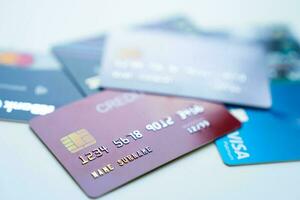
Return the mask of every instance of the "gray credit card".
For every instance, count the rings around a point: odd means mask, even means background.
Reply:
[[[141,91],[169,95],[175,95],[196,98],[200,98],[208,100],[230,104],[248,106],[262,108],[269,108],[271,105],[271,98],[267,73],[267,68],[265,62],[265,51],[260,45],[253,43],[226,38],[219,38],[203,36],[184,35],[173,33],[168,33],[157,30],[140,30],[136,31],[131,31],[114,33],[109,36],[105,47],[105,51],[100,72],[100,76],[103,87]]]

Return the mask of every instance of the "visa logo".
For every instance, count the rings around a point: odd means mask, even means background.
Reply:
[[[234,151],[235,154],[238,160],[244,159],[250,157],[250,155],[246,146],[241,136],[240,136],[238,131],[232,133],[227,136],[229,140],[231,146]]]

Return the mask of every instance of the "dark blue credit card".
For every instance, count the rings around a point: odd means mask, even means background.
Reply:
[[[5,120],[20,121],[27,121],[35,116],[47,114],[52,112],[57,108],[78,99],[82,98],[82,96],[77,89],[64,73],[60,70],[38,69],[26,69],[0,66],[0,118]]]

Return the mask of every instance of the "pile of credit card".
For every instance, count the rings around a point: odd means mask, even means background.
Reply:
[[[92,38],[55,46],[52,50],[58,61],[49,55],[42,55],[20,52],[0,51],[0,119],[28,122],[33,131],[89,197],[98,197],[179,157],[214,141],[224,163],[231,166],[290,161],[300,160],[300,90],[300,46],[291,31],[286,27],[280,25],[260,28],[255,31],[255,37],[248,39],[234,36],[227,32],[203,30],[185,17],[173,17],[161,21],[140,25],[116,32],[111,32]]]

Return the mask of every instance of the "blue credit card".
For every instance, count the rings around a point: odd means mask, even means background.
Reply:
[[[98,76],[103,49],[106,41],[106,34],[101,36],[87,39],[80,41],[74,42],[67,44],[57,46],[53,48],[53,52],[61,63],[62,63],[67,73],[78,87],[82,94],[86,96],[98,92],[101,85],[101,81]],[[174,17],[164,20],[158,22],[148,23],[144,25],[136,27],[136,29],[156,29],[170,31],[175,31],[179,33],[188,34],[197,34],[201,32],[190,20],[184,17],[178,16],[179,17]],[[208,34],[214,34],[213,33],[206,33]]]
[[[273,82],[272,87],[273,105],[270,111],[255,110],[235,108],[231,110],[232,114],[236,116],[243,124],[241,129],[219,139],[216,142],[217,147],[222,158],[225,164],[230,165],[243,165],[264,163],[290,161],[300,160],[300,109],[299,105],[300,99],[300,82]]]
[[[263,108],[269,108],[271,105],[271,98],[269,88],[269,83],[265,61],[266,56],[264,48],[259,44],[251,42],[228,38],[215,38],[197,35],[186,35],[178,34],[157,30],[137,30],[109,34],[105,47],[105,53],[102,59],[100,73],[100,77],[103,87],[139,91],[169,95],[204,99],[223,103]]]
[[[48,114],[52,112],[57,108],[78,99],[82,98],[82,96],[77,89],[68,78],[61,70],[37,69],[24,69],[16,67],[7,67],[0,65],[0,118],[5,120],[20,121],[27,121],[35,116]]]

